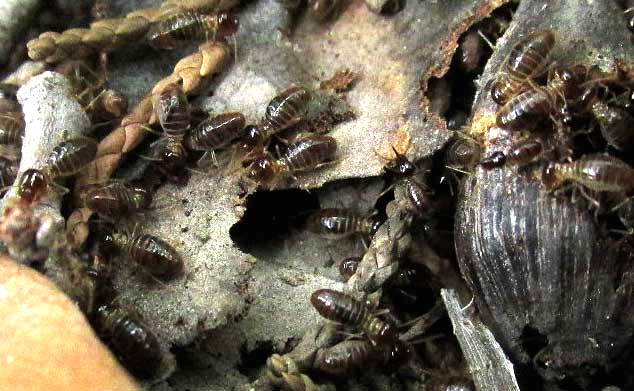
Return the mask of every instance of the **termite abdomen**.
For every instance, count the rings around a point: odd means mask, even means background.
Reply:
[[[561,186],[567,181],[571,181],[576,182],[592,190],[600,192],[622,192],[629,193],[634,187],[634,169],[624,162],[619,159],[609,155],[599,154],[592,154],[584,156],[579,160],[568,163],[551,163],[543,170],[542,177],[542,181],[548,190],[553,190]]]
[[[428,216],[431,212],[433,205],[433,201],[429,190],[425,188],[419,183],[410,179],[404,179],[405,192],[406,194],[411,206],[411,210],[420,218]]]
[[[547,30],[531,34],[516,44],[505,61],[503,67],[503,72],[494,82],[491,88],[491,95],[494,101],[501,105],[505,104],[511,97],[517,93],[528,80],[542,72],[547,62],[548,56],[554,45],[555,40],[553,32]]]
[[[110,304],[99,307],[96,312],[95,321],[95,327],[98,333],[108,340],[116,353],[124,363],[128,367],[137,375],[145,377],[155,376],[161,365],[163,357],[157,338],[143,322],[137,313],[127,310],[115,304]]]
[[[506,155],[501,151],[495,151],[490,155],[481,160],[479,164],[485,169],[491,169],[503,166],[506,162]]]
[[[280,131],[288,128],[296,124],[302,120],[306,112],[311,96],[310,92],[304,88],[294,86],[284,91],[272,99],[269,103],[266,109],[265,116],[262,122],[262,126],[270,129],[274,132]]]
[[[315,356],[313,366],[315,370],[325,374],[336,376],[343,376],[352,374],[353,371],[369,365],[372,360],[375,349],[369,341],[365,340],[345,340],[331,347],[318,350]]]
[[[359,214],[347,209],[329,208],[327,209],[322,209],[311,214],[308,218],[306,224],[306,229],[311,232],[328,239],[340,239],[355,234],[371,235],[375,233],[381,223],[371,216],[367,216]]]
[[[370,339],[378,343],[386,344],[395,343],[398,339],[398,331],[394,325],[371,314],[366,304],[358,301],[344,293],[328,289],[321,289],[314,292],[311,296],[311,303],[321,316],[332,321],[359,327]]]
[[[617,107],[612,107],[602,102],[598,101],[592,104],[591,110],[599,126],[602,135],[608,144],[619,150],[627,150],[631,148],[634,140],[634,136],[631,129],[634,120],[630,114],[626,111]]]
[[[64,141],[55,147],[48,157],[47,162],[47,167],[50,177],[55,178],[71,176],[79,172],[94,159],[97,151],[97,143],[94,139],[86,137],[79,137]]]
[[[6,145],[21,146],[24,133],[25,123],[21,112],[0,112],[0,144]]]
[[[329,161],[333,160],[337,150],[337,142],[333,137],[315,135],[313,136],[305,137],[289,145],[287,151],[277,160],[282,164],[291,172],[298,172],[312,170]]]
[[[245,128],[245,118],[241,113],[235,112],[222,114],[206,119],[190,132],[185,142],[188,148],[192,150],[205,151],[218,149],[226,146],[236,139],[243,136]]]
[[[359,263],[360,263],[361,259],[360,257],[350,257],[342,259],[339,263],[338,268],[340,274],[346,281],[355,274]]]
[[[238,28],[238,20],[231,14],[226,13],[212,14],[203,14],[195,12],[183,12],[174,14],[160,20],[152,25],[147,33],[146,38],[150,45],[156,48],[163,49],[174,49],[191,40],[219,40],[235,33]]]
[[[365,368],[369,366],[379,366],[385,368],[392,369],[401,364],[409,353],[408,348],[402,343],[398,341],[392,345],[378,345],[366,340],[345,340],[331,347],[319,349],[316,354],[313,363],[313,368],[321,373],[336,376],[343,376],[350,375],[353,371]]]
[[[277,159],[273,158],[270,153],[265,153],[254,158],[250,162],[247,177],[259,183],[269,183],[293,174],[316,169],[326,164],[334,159],[337,149],[337,143],[334,138],[327,136],[321,136],[317,135],[305,137],[289,145],[286,151]]]
[[[171,84],[155,98],[154,107],[160,124],[164,131],[166,136],[170,138],[183,138],[189,128],[190,118],[190,109],[187,98],[181,86],[177,84]]]
[[[169,244],[161,239],[152,235],[135,233],[128,235],[121,233],[116,233],[112,235],[112,239],[115,246],[126,253],[133,260],[144,268],[151,274],[157,277],[166,278],[172,277],[180,273],[183,268],[183,260],[176,250]]]
[[[86,206],[91,209],[102,215],[110,217],[120,217],[132,213],[137,213],[149,207],[151,203],[152,199],[151,193],[145,188],[140,186],[129,186],[119,182],[113,182],[113,183],[90,190],[85,197]]]
[[[553,104],[551,96],[547,90],[543,88],[534,88],[526,91],[514,97],[498,110],[496,117],[496,123],[501,128],[513,131],[533,130],[536,126],[550,114],[553,108]]]

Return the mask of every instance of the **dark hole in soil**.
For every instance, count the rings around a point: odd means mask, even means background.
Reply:
[[[425,95],[430,101],[430,109],[441,117],[445,119],[450,130],[458,130],[467,122],[478,85],[474,81],[481,74],[488,59],[493,52],[490,44],[494,44],[503,34],[511,20],[517,4],[510,3],[493,11],[490,16],[475,24],[459,38],[459,46],[454,55],[448,72],[441,78],[431,78],[428,83]]]
[[[241,346],[240,353],[241,355],[240,362],[236,365],[239,372],[253,380],[257,377],[259,369],[263,367],[266,363],[266,361],[274,352],[273,342],[269,341],[259,341],[253,350],[248,350],[245,344]]]
[[[259,248],[273,241],[282,240],[294,229],[298,229],[302,224],[302,220],[308,216],[308,211],[319,209],[319,202],[317,196],[307,191],[295,189],[275,191],[261,191],[249,196],[246,203],[246,211],[241,220],[230,229],[230,237],[240,250],[248,253],[252,253]]]

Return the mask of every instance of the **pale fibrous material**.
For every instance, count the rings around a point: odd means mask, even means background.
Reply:
[[[26,126],[22,146],[22,158],[19,165],[18,178],[25,170],[33,168],[40,169],[44,168],[49,154],[62,141],[87,134],[91,128],[89,119],[82,108],[73,97],[68,81],[61,75],[51,72],[46,72],[32,78],[18,92],[18,100],[22,106]],[[41,249],[64,240],[63,235],[64,220],[60,214],[61,197],[58,189],[49,188],[45,201],[38,204],[35,208],[34,218],[39,222],[36,242],[24,247],[22,242],[15,247],[5,240],[9,252],[15,259],[23,261],[39,257],[35,256]],[[17,180],[13,187],[7,192],[2,200],[1,207],[3,214],[17,203]],[[3,225],[11,226],[11,219],[3,219]]]

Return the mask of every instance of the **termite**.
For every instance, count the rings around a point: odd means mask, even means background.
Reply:
[[[580,184],[594,191],[601,192],[624,192],[629,193],[634,187],[634,170],[628,164],[617,158],[609,155],[601,154],[593,154],[584,156],[578,160],[568,163],[561,163],[553,162],[544,168],[542,175],[542,181],[547,190],[551,191],[560,187],[567,181],[572,181]]]
[[[311,303],[321,316],[332,321],[359,327],[373,342],[384,344],[393,344],[397,342],[398,338],[398,332],[396,327],[390,322],[381,319],[371,314],[370,310],[365,303],[360,302],[350,296],[338,291],[327,289],[321,289],[314,292],[311,297]]]
[[[153,23],[146,34],[146,38],[149,44],[155,48],[162,49],[175,49],[192,40],[220,40],[235,33],[238,28],[238,20],[231,13],[206,14],[195,12],[183,12],[170,15]]]
[[[42,170],[34,169],[28,169],[23,172],[20,178],[17,191],[18,196],[24,201],[28,203],[32,203],[43,197],[46,193],[47,188],[55,179],[71,176],[79,172],[94,159],[97,151],[97,143],[94,139],[86,137],[79,137],[63,141],[57,145],[49,155],[46,162],[46,166]]]
[[[295,174],[316,169],[331,163],[334,160],[337,149],[337,144],[335,139],[328,136],[313,135],[302,138],[290,144],[286,150],[277,160],[269,152],[254,159],[248,169],[247,175],[249,179],[262,184],[269,184]]]
[[[306,230],[325,238],[330,239],[341,239],[355,234],[372,235],[376,232],[381,222],[373,216],[369,216],[356,213],[348,209],[331,208],[323,209],[310,214],[306,222]]]
[[[513,96],[532,78],[540,74],[544,69],[547,63],[548,56],[554,45],[555,39],[553,32],[548,30],[530,34],[515,45],[506,59],[502,67],[502,73],[496,78],[491,87],[491,96],[496,103],[503,105]]]
[[[150,377],[156,374],[163,360],[163,356],[156,336],[142,320],[139,314],[114,303],[110,303],[99,307],[96,311],[94,323],[97,333],[109,341],[114,351],[133,372],[141,376]]]
[[[119,182],[115,182],[94,188],[88,191],[84,197],[86,206],[100,214],[111,218],[124,216],[137,213],[148,208],[152,201],[152,196],[149,190],[143,186],[129,185]]]

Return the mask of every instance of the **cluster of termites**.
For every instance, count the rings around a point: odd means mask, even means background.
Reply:
[[[88,223],[91,235],[82,247],[75,248],[71,242],[62,239],[49,251],[64,259],[62,263],[77,286],[89,286],[93,290],[77,300],[96,330],[117,356],[133,373],[142,377],[157,377],[164,368],[164,354],[158,339],[134,308],[119,302],[111,281],[113,254],[120,253],[120,262],[129,262],[157,283],[164,284],[182,275],[188,263],[168,241],[140,231],[134,223],[134,218],[152,206],[152,193],[164,174],[168,177],[187,165],[189,152],[200,153],[216,162],[214,152],[225,148],[245,134],[245,118],[239,113],[224,113],[193,123],[187,95],[194,86],[179,80],[156,88],[151,98],[151,111],[135,110],[145,116],[143,128],[152,133],[150,118],[155,115],[163,133],[153,145],[150,180],[134,181],[119,179],[96,181],[80,185],[71,202],[72,179],[98,164],[99,150],[105,143],[103,135],[127,123],[121,118],[128,113],[127,98],[107,86],[107,53],[131,43],[143,43],[157,49],[173,49],[193,42],[200,43],[207,57],[216,48],[227,47],[225,39],[237,32],[238,20],[228,9],[236,3],[205,0],[181,2],[167,0],[160,7],[135,11],[121,18],[106,18],[108,11],[104,2],[96,1],[93,14],[95,21],[87,28],[75,28],[60,32],[46,32],[27,43],[28,56],[42,65],[38,71],[52,70],[66,77],[72,96],[86,112],[93,126],[92,135],[67,138],[54,147],[37,165],[18,172],[25,122],[13,85],[2,85],[0,97],[0,179],[3,192],[13,185],[6,221],[3,234],[17,238],[21,237],[15,228],[25,225],[26,217],[17,218],[15,213],[30,217],[29,232],[36,232],[34,211],[49,198],[62,199],[90,212],[93,216]],[[206,75],[203,63],[194,71],[199,84]],[[185,65],[187,71],[195,65],[188,59]]]
[[[361,296],[353,290],[349,292],[331,289],[319,289],[313,292],[309,300],[316,312],[337,330],[338,338],[327,346],[317,349],[308,364],[304,363],[300,371],[290,355],[272,355],[268,361],[268,377],[272,382],[294,390],[309,389],[313,380],[332,379],[339,381],[355,373],[365,373],[369,370],[389,373],[399,371],[408,360],[418,360],[428,352],[428,340],[417,334],[407,335],[408,326],[426,312],[427,307],[433,300],[434,294],[428,289],[431,273],[424,266],[406,259],[399,259],[397,271],[382,284],[382,294],[380,299]],[[442,196],[434,193],[420,176],[421,170],[394,147],[394,157],[385,168],[385,178],[389,184],[381,196],[385,196],[391,190],[402,192],[403,196],[399,207],[403,209],[404,219],[416,219],[416,227],[435,222],[436,212],[442,208],[438,202]],[[372,239],[386,220],[377,213],[360,213],[344,208],[326,208],[309,213],[305,221],[304,229],[310,233],[331,240],[342,240],[346,238]],[[342,281],[349,281],[358,271],[364,257],[354,255],[336,262]],[[445,386],[450,382],[441,368],[438,381]]]
[[[631,81],[619,71],[607,74],[597,69],[579,64],[568,66],[552,66],[549,60],[549,54],[555,45],[555,35],[550,30],[531,34],[516,44],[504,62],[501,74],[490,83],[491,98],[499,105],[496,114],[496,126],[509,132],[524,135],[506,150],[494,151],[480,160],[479,166],[486,170],[510,164],[525,168],[537,167],[533,175],[539,177],[546,191],[558,193],[572,189],[574,194],[578,193],[594,207],[605,211],[618,210],[630,203],[634,182],[634,170],[630,154],[634,140],[629,128],[632,118]],[[622,219],[627,229],[632,228]]]
[[[93,128],[90,135],[70,137],[55,146],[40,164],[18,172],[25,121],[15,95],[17,88],[2,85],[0,100],[0,147],[5,152],[0,160],[0,176],[3,192],[13,185],[12,205],[4,219],[14,221],[18,212],[21,224],[7,225],[3,234],[18,238],[17,229],[24,226],[35,237],[37,221],[34,210],[51,200],[62,199],[63,211],[71,204],[84,220],[85,238],[72,231],[47,252],[48,256],[60,254],[75,284],[91,291],[77,300],[98,334],[132,373],[141,377],[158,378],[166,366],[163,348],[151,328],[133,307],[120,301],[112,282],[114,262],[127,262],[148,278],[145,283],[163,285],[182,277],[188,271],[188,262],[169,241],[141,231],[134,222],[136,217],[153,207],[153,192],[164,180],[181,183],[190,171],[206,175],[214,170],[239,177],[240,187],[249,186],[271,188],[337,162],[337,141],[326,134],[336,122],[350,118],[351,114],[320,113],[309,118],[309,108],[314,101],[346,88],[355,78],[350,72],[343,72],[339,78],[315,90],[297,85],[289,85],[272,96],[261,119],[250,125],[241,112],[203,113],[191,103],[192,95],[197,95],[212,75],[229,62],[233,40],[226,40],[238,31],[238,21],[231,9],[237,1],[200,0],[182,1],[166,0],[160,7],[138,10],[119,18],[109,18],[106,2],[97,1],[93,10],[94,21],[86,28],[75,28],[60,32],[46,32],[27,43],[28,55],[42,66],[36,73],[49,69],[66,77],[72,96],[86,112]],[[107,79],[108,53],[130,44],[144,44],[159,50],[179,48],[192,42],[199,43],[198,52],[183,59],[175,66],[173,74],[155,85],[149,94],[134,107],[128,109],[127,98],[110,87]],[[144,145],[149,152],[139,153],[145,173],[140,179],[110,179],[114,173],[102,175],[101,169],[113,171],[119,163],[109,163],[112,167],[102,168],[103,150],[109,151],[119,134],[137,146],[145,136],[155,139]],[[372,216],[356,216],[334,210],[323,214],[326,220],[345,219],[330,230],[332,236],[345,236],[353,232],[371,236],[379,221]],[[312,1],[311,10],[317,20],[333,19],[340,9],[341,1]]]

